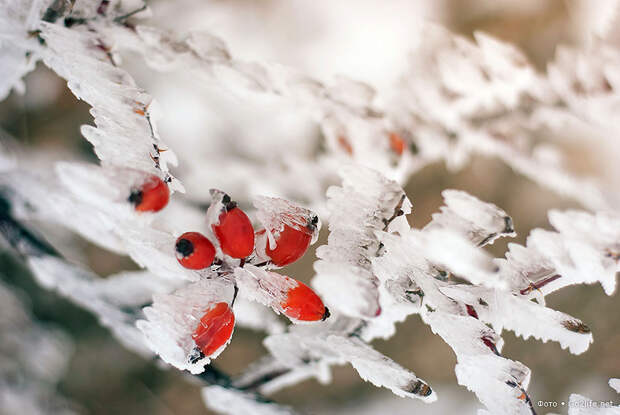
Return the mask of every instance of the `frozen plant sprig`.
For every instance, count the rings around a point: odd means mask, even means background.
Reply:
[[[266,378],[270,381],[257,389],[267,394],[312,375],[323,381],[329,380],[328,366],[341,363],[330,347],[320,345],[322,337],[329,343],[331,336],[368,341],[376,337],[390,337],[394,332],[394,324],[412,314],[417,314],[454,349],[458,362],[456,372],[458,381],[474,392],[491,413],[514,413],[535,412],[527,391],[531,371],[525,366],[502,356],[501,330],[508,329],[525,338],[532,336],[544,341],[553,340],[576,355],[585,351],[593,340],[590,329],[580,320],[544,306],[543,299],[532,292],[543,294],[552,287],[601,281],[607,293],[613,292],[615,280],[607,276],[618,272],[618,259],[610,255],[620,238],[612,216],[579,213],[581,220],[559,222],[561,212],[550,214],[558,232],[543,231],[553,236],[550,243],[533,248],[529,243],[543,230],[536,230],[528,240],[528,248],[519,248],[529,253],[517,259],[509,254],[506,259],[495,260],[479,248],[498,237],[513,235],[512,220],[503,210],[461,192],[445,191],[446,205],[423,230],[410,229],[403,215],[411,205],[398,185],[370,169],[343,169],[343,187],[330,189],[330,237],[327,246],[320,247],[314,284],[334,313],[332,324],[308,329],[300,328],[283,335],[268,336],[265,343],[273,355],[249,369],[239,381],[241,385],[252,384],[252,379]],[[386,373],[388,367],[374,367],[365,377],[377,385],[387,386],[397,393],[399,389],[376,380]],[[593,220],[600,224],[600,232],[590,234],[591,238],[576,238],[581,229],[590,229]],[[580,259],[580,250],[566,251],[565,246],[578,240],[590,259]],[[559,275],[546,283],[529,280],[539,274],[542,268],[549,275]],[[330,271],[329,263],[340,264],[346,272],[341,279]],[[369,294],[334,297],[332,293],[340,291]],[[377,300],[380,312],[365,316],[359,314],[360,309],[377,310]],[[347,226],[364,232],[338,232]],[[517,251],[518,245],[512,244],[510,253]],[[562,248],[562,257],[555,253]]]
[[[444,32],[443,43],[429,45],[442,56],[427,62],[439,62],[441,79],[431,90],[446,100],[414,100],[429,107],[412,108],[410,96],[403,94],[395,107],[374,108],[374,89],[347,79],[332,87],[280,66],[234,60],[221,40],[205,34],[193,34],[187,38],[146,27],[135,27],[124,20],[133,13],[118,2],[78,1],[73,9],[61,0],[48,4],[5,0],[3,40],[11,40],[6,79],[12,87],[38,58],[66,79],[74,93],[92,105],[97,127],[82,129],[102,161],[102,168],[67,165],[57,167],[61,188],[37,195],[57,194],[64,202],[46,215],[44,201],[29,189],[20,189],[18,172],[6,185],[23,198],[22,215],[57,221],[106,246],[128,254],[159,277],[185,286],[185,279],[198,284],[209,277],[181,269],[168,250],[176,233],[150,216],[136,215],[124,202],[104,190],[131,189],[118,173],[136,167],[180,188],[167,172],[166,161],[175,159],[161,144],[154,121],[156,106],[118,65],[115,47],[133,48],[149,56],[153,65],[165,69],[188,63],[200,74],[237,88],[263,91],[298,100],[314,113],[326,138],[331,159],[305,165],[335,167],[342,159],[379,166],[387,175],[402,180],[426,163],[443,158],[458,167],[472,151],[496,155],[519,171],[593,207],[608,207],[598,187],[565,174],[557,160],[520,146],[527,141],[533,119],[551,124],[559,114],[571,120],[584,105],[601,106],[604,111],[587,110],[586,123],[606,126],[617,94],[617,81],[599,68],[615,65],[614,48],[605,47],[604,62],[594,60],[586,73],[567,73],[575,94],[559,99],[544,77],[539,77],[514,49],[480,34],[475,45]],[[342,259],[348,266],[346,284],[335,281],[361,295],[332,301],[340,314],[327,326],[293,328],[280,342],[268,339],[280,375],[251,385],[269,390],[314,374],[325,380],[328,365],[351,362],[363,377],[398,393],[433,397],[428,386],[408,371],[376,354],[360,341],[393,334],[394,322],[416,312],[457,351],[457,375],[492,410],[520,410],[527,399],[528,368],[499,356],[502,345],[498,335],[504,327],[526,336],[555,339],[575,353],[584,350],[592,339],[586,324],[542,306],[545,293],[569,284],[601,281],[607,293],[614,291],[618,260],[617,233],[602,234],[617,222],[612,215],[600,214],[575,217],[585,230],[596,222],[598,231],[592,238],[553,223],[558,232],[533,232],[526,247],[512,246],[505,262],[493,260],[477,247],[511,233],[505,214],[491,207],[490,213],[465,196],[460,209],[446,198],[448,210],[463,209],[462,214],[448,215],[422,231],[410,230],[402,219],[410,206],[397,184],[369,174],[361,187],[354,175],[349,196],[329,209],[333,212],[347,212],[347,200],[368,185],[375,193],[369,199],[358,201],[363,208],[361,217],[351,214],[340,230],[335,228],[332,246],[321,259],[328,265]],[[32,261],[41,281],[49,286],[71,270],[47,261]],[[232,274],[248,286],[272,277],[263,261]],[[484,86],[472,88],[444,69],[457,64]],[[57,215],[85,207],[96,219],[84,217],[57,219]],[[524,316],[544,314],[543,324],[531,327]],[[452,333],[461,326],[471,343],[464,344]],[[265,230],[264,252],[273,247],[270,228]],[[530,117],[530,113],[546,114],[539,109],[551,109],[554,119]],[[311,336],[324,333],[330,332],[324,343],[311,343]],[[278,307],[272,296],[256,296],[261,303]],[[97,288],[88,278],[82,288],[86,293]],[[330,353],[335,343],[351,353]],[[290,354],[280,353],[279,345],[292,345]],[[465,280],[467,284],[452,284],[451,274]],[[78,296],[78,289],[68,288],[65,294]],[[492,324],[490,332],[479,321]],[[518,310],[508,317],[506,309]],[[128,40],[115,45],[114,39]],[[73,196],[61,198],[68,190]]]

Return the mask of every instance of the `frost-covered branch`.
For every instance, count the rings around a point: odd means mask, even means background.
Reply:
[[[342,77],[329,84],[281,65],[235,58],[223,40],[207,32],[174,33],[134,23],[147,10],[144,1],[0,0],[1,98],[23,87],[21,79],[39,61],[64,78],[73,94],[90,105],[95,124],[80,129],[102,163],[54,162],[50,168],[0,164],[0,233],[27,261],[41,286],[55,290],[94,314],[125,347],[147,357],[157,356],[176,369],[188,371],[210,384],[202,392],[208,406],[221,412],[293,413],[268,401],[262,396],[312,377],[324,383],[330,380],[330,366],[350,363],[361,378],[401,396],[432,402],[438,397],[429,384],[369,345],[373,339],[394,336],[396,324],[415,313],[455,351],[457,362],[455,369],[458,382],[474,392],[490,413],[512,414],[535,412],[528,391],[530,368],[502,355],[502,330],[511,330],[521,337],[555,341],[575,355],[586,351],[593,339],[589,327],[578,319],[545,306],[544,295],[568,285],[600,282],[607,295],[614,293],[620,258],[620,219],[612,209],[619,203],[613,190],[567,171],[556,148],[538,142],[540,131],[579,124],[589,132],[613,137],[620,86],[618,50],[601,39],[585,53],[563,50],[545,73],[539,73],[516,48],[478,32],[473,42],[436,27],[427,27],[425,42],[415,51],[410,70],[392,91],[377,91],[370,85]],[[223,191],[212,189],[207,212],[170,196],[184,188],[167,167],[176,165],[176,155],[159,136],[157,104],[121,65],[119,52],[139,52],[150,67],[164,72],[184,70],[198,82],[208,81],[243,94],[267,94],[298,105],[318,124],[326,145],[304,160],[292,159],[261,170],[252,160],[239,173],[251,188],[270,182],[279,192],[307,200],[312,210],[285,199],[258,196],[249,207],[247,194],[239,204]],[[444,190],[444,205],[425,228],[413,229],[406,220],[413,207],[400,184],[428,163],[444,160],[450,168],[460,168],[474,154],[495,156],[523,175],[598,212],[552,211],[548,215],[554,230],[532,230],[524,246],[511,244],[504,258],[493,258],[483,247],[502,237],[515,236],[512,218],[504,210],[460,191]],[[50,221],[104,248],[132,258],[144,271],[123,272],[104,279],[63,259],[56,250],[22,225],[21,221]],[[232,379],[209,365],[230,343],[236,325],[264,331],[269,354]],[[301,258],[318,237],[321,215],[330,229],[326,245],[318,247],[312,288],[284,274],[283,268]],[[219,173],[223,164],[217,159],[198,167],[189,179]],[[322,192],[339,170],[341,184]],[[287,326],[275,317],[284,314],[292,324]],[[299,196],[302,181],[311,194]]]

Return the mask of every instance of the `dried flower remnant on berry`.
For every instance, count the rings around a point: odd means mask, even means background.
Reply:
[[[207,268],[213,263],[215,256],[215,248],[211,242],[203,235],[197,232],[186,232],[178,238],[175,245],[176,257],[180,264],[185,268],[197,270]]]

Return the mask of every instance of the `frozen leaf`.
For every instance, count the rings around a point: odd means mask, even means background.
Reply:
[[[544,342],[551,340],[559,342],[562,348],[568,348],[572,354],[582,354],[592,342],[592,335],[589,328],[583,323],[577,319],[505,291],[481,287],[454,285],[441,288],[441,292],[454,299],[462,302],[474,310],[477,319],[492,324],[496,331],[500,332],[504,329],[514,331],[516,335],[521,336],[526,339],[532,336]]]
[[[377,285],[378,282],[371,269],[372,258],[376,257],[380,248],[379,242],[374,232],[381,231],[395,232],[408,227],[405,215],[411,212],[411,204],[398,184],[381,176],[378,172],[370,169],[347,167],[342,170],[343,183],[341,187],[332,187],[328,190],[329,230],[328,244],[317,248],[318,261],[314,265],[317,274],[313,280],[313,285],[323,297],[329,306],[347,315],[365,318],[371,318],[377,315],[379,309]]]
[[[611,214],[601,213],[593,214],[577,211],[567,211],[563,212],[552,210],[549,214],[549,219],[554,228],[559,232],[566,241],[575,247],[571,252],[573,256],[574,266],[584,269],[589,268],[587,272],[594,273],[601,276],[600,281],[607,295],[614,293],[616,281],[615,274],[620,271],[620,218]]]
[[[414,233],[415,237],[421,239],[419,245],[423,251],[421,253],[434,267],[445,272],[449,272],[474,284],[480,284],[490,286],[497,286],[502,284],[497,278],[498,267],[493,262],[491,256],[481,249],[474,245],[459,232],[445,229],[441,230],[437,229],[429,230],[425,229],[420,233]]]
[[[515,233],[511,217],[495,205],[483,202],[463,191],[451,190],[444,190],[442,193],[445,205],[440,208],[440,213],[432,214],[432,221],[423,229],[448,229],[462,234],[475,244],[481,246],[493,243],[497,238],[505,236],[515,237]]]
[[[265,341],[266,346],[275,358],[284,365],[294,369],[305,362],[327,364],[332,365],[350,363],[358,372],[363,379],[372,383],[376,386],[382,386],[389,389],[398,396],[416,398],[431,402],[436,400],[436,396],[427,383],[419,379],[411,372],[403,368],[359,339],[329,332],[320,327],[304,327],[286,334],[269,336]]]
[[[476,319],[468,317],[447,314],[440,311],[427,313],[424,318],[435,334],[439,334],[454,351],[458,362],[455,368],[458,382],[477,394],[478,399],[493,413],[518,414],[529,413],[528,397],[524,392],[528,385],[530,377],[530,370],[522,364],[502,357],[497,354],[499,346],[497,337],[492,330]]]
[[[509,251],[506,255],[506,259],[497,261],[501,269],[500,274],[513,291],[528,296],[540,293],[544,295],[569,285],[600,282],[608,296],[614,292],[619,264],[617,255],[620,238],[618,220],[614,215],[601,213],[594,215],[585,212],[571,211],[563,212],[551,211],[548,216],[557,233],[540,229],[533,230],[529,236],[525,247],[509,243]]]

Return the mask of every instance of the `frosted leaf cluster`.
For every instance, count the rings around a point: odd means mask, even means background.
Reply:
[[[410,201],[398,198],[398,185],[383,178],[377,172],[343,169],[343,187],[330,189],[330,209],[336,215],[358,221],[357,229],[365,229],[364,233],[330,234],[328,245],[317,250],[319,254],[344,245],[351,247],[348,253],[363,252],[362,260],[351,261],[351,267],[367,278],[356,284],[369,290],[374,286],[374,295],[366,295],[366,306],[371,307],[378,300],[381,311],[374,316],[362,317],[355,334],[366,340],[379,336],[386,337],[394,333],[394,323],[415,312],[454,349],[458,362],[456,372],[458,381],[476,393],[481,402],[493,413],[527,413],[531,404],[526,392],[530,377],[530,370],[520,363],[501,356],[503,330],[510,330],[525,338],[532,336],[545,341],[552,340],[576,354],[584,352],[592,341],[590,329],[578,319],[545,307],[542,297],[555,284],[567,285],[600,281],[608,295],[614,291],[618,260],[609,256],[618,240],[618,227],[612,215],[594,215],[583,212],[552,212],[549,217],[557,232],[535,230],[529,238],[527,248],[512,243],[506,259],[494,259],[479,248],[499,236],[514,234],[511,218],[504,211],[461,192],[444,191],[445,205],[423,230],[410,229],[406,223],[401,223],[397,231],[390,229],[389,218],[398,217],[402,206],[411,206]],[[316,287],[329,305],[348,318],[360,319],[359,314],[342,305],[347,301],[345,295],[334,300],[328,288],[321,284],[323,267],[317,266]],[[368,189],[382,189],[371,201],[384,200],[381,206],[363,202]],[[552,243],[543,246],[530,243],[541,233],[552,236]],[[577,238],[581,229],[591,229],[595,221],[604,231],[589,233],[589,238]],[[513,260],[512,251],[526,251],[528,256],[519,261]],[[578,240],[582,249],[561,249]],[[582,256],[582,252],[591,252],[591,256]],[[562,221],[566,216],[574,219]],[[339,197],[347,192],[347,198]],[[356,297],[352,304],[360,302]]]
[[[371,269],[371,259],[379,249],[379,242],[373,231],[396,227],[404,221],[402,215],[410,213],[411,205],[398,185],[391,181],[382,178],[370,170],[360,170],[360,176],[353,180],[355,168],[351,166],[346,169],[350,173],[344,177],[343,187],[333,187],[328,190],[328,200],[327,204],[329,228],[328,245],[317,248],[317,255],[320,260],[315,263],[316,276],[312,284],[321,292],[326,301],[338,310],[348,315],[360,317],[373,317],[380,311],[376,286],[378,282]]]

